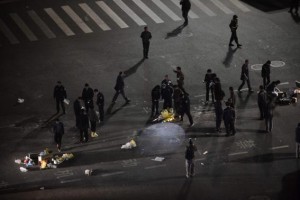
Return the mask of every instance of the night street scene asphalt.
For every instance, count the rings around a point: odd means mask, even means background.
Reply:
[[[300,15],[297,10],[297,0],[103,0],[0,0],[0,46],[1,66],[0,81],[0,153],[0,199],[52,199],[157,200],[300,200],[300,161],[298,153],[300,144],[299,94],[300,90]]]

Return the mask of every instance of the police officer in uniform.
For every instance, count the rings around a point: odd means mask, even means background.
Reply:
[[[57,84],[54,89],[54,97],[56,100],[56,109],[58,114],[60,110],[60,108],[59,104],[60,104],[63,111],[63,114],[65,114],[65,109],[64,102],[63,102],[66,97],[67,99],[67,96],[66,91],[64,87],[61,83],[61,81],[58,81]]]
[[[237,47],[241,47],[243,45],[239,44],[237,34],[236,32],[238,27],[238,19],[237,15],[234,15],[229,25],[229,26],[231,30],[231,37],[230,39],[229,46],[235,46],[232,43],[234,40],[237,45]]]
[[[142,38],[143,46],[143,54],[144,58],[148,59],[148,55],[150,43],[150,39],[152,38],[151,32],[149,32],[147,27],[148,26],[144,27],[144,31],[142,32],[140,37]]]
[[[182,15],[185,21],[184,24],[184,26],[187,26],[188,24],[188,13],[191,7],[191,4],[189,0],[181,0],[180,2],[182,13]]]

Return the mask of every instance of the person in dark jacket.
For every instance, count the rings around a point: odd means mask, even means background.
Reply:
[[[230,102],[226,102],[225,105],[226,103],[226,108],[224,109],[223,116],[224,123],[226,131],[226,136],[233,135],[235,135],[236,131],[235,126],[235,111],[233,107],[232,109]]]
[[[173,86],[174,90],[173,96],[174,106],[175,118],[179,118],[177,117],[181,116],[182,112],[182,97],[184,93],[178,86],[179,85],[175,85]]]
[[[82,98],[85,104],[85,108],[88,113],[88,110],[91,104],[92,106],[93,104],[93,100],[94,94],[93,89],[88,85],[90,84],[86,83],[84,88],[82,92]]]
[[[148,26],[144,27],[144,31],[142,32],[140,37],[142,38],[143,48],[143,55],[145,59],[148,59],[148,55],[150,43],[150,39],[152,38],[151,32],[148,31],[148,27],[146,27]]]
[[[89,138],[88,133],[89,123],[89,119],[87,113],[85,109],[81,109],[80,120],[80,127],[79,125],[80,132],[80,142],[87,142]]]
[[[54,140],[56,143],[57,148],[60,153],[61,151],[61,147],[62,137],[64,133],[64,124],[57,118],[55,123],[53,127],[54,136]]]
[[[237,45],[237,47],[241,47],[242,46],[238,41],[237,33],[236,33],[238,26],[238,17],[237,15],[233,15],[233,17],[229,25],[229,26],[231,30],[231,35],[230,39],[229,46],[235,46],[232,43],[234,40]]]
[[[151,94],[152,104],[151,115],[152,117],[158,115],[159,113],[159,100],[161,95],[160,92],[160,87],[161,86],[157,85],[152,89]]]
[[[56,100],[56,109],[58,114],[60,110],[60,108],[59,104],[60,104],[63,111],[63,114],[65,114],[65,112],[64,99],[67,98],[67,94],[65,89],[63,85],[62,86],[61,81],[58,81],[57,84],[54,89],[54,95],[53,95]]]
[[[189,140],[189,144],[190,145],[186,146],[185,155],[186,163],[185,161],[186,167],[186,177],[188,178],[194,176],[195,172],[194,171],[194,156],[195,158],[194,152],[197,151],[197,147],[193,144],[191,137]]]
[[[165,75],[165,79],[161,82],[161,96],[164,101],[163,105],[163,109],[172,108],[172,101],[173,89],[173,85],[171,81],[170,79],[169,81],[168,75]]]
[[[184,19],[185,20],[183,25],[186,26],[188,25],[188,13],[191,7],[191,4],[189,0],[181,0],[180,2],[182,13],[182,15]]]
[[[271,62],[269,59],[262,67],[261,74],[262,79],[263,77],[263,86],[265,90],[266,86],[270,83],[270,68]]]
[[[229,92],[230,96],[228,100],[228,102],[229,102],[231,107],[234,108],[235,108],[236,100],[236,95],[235,95],[233,87],[229,87]]]
[[[214,87],[215,101],[214,105],[215,109],[216,121],[216,130],[217,132],[221,132],[221,128],[220,130],[222,119],[223,113],[222,102],[224,98],[225,94],[223,90],[222,89],[220,81],[221,80],[217,77],[215,77],[214,80]]]
[[[214,99],[213,90],[211,90],[211,85],[213,81],[213,74],[211,69],[208,69],[203,82],[205,83],[206,89],[206,104],[208,103],[209,99],[209,92],[211,91],[212,96],[212,100],[214,103]]]
[[[104,120],[104,97],[103,92],[102,94],[99,90],[98,92],[98,89],[95,89],[94,92],[96,96],[96,105],[98,106],[99,114],[100,122],[103,122]]]
[[[248,90],[248,92],[253,92],[253,91],[250,84],[250,80],[248,66],[249,62],[247,58],[245,61],[245,62],[242,67],[241,73],[240,80],[242,80],[242,84],[239,86],[238,91],[240,94],[241,92],[241,90],[245,83],[246,82],[247,82]]]
[[[260,113],[260,120],[263,120],[264,118],[264,108],[266,107],[267,103],[267,94],[262,85],[261,86],[260,84],[259,89],[257,100],[258,105]]]
[[[98,120],[99,120],[96,112],[93,105],[91,105],[89,111],[88,115],[91,127],[91,135],[93,138],[96,133],[96,124]]]
[[[183,121],[184,114],[186,114],[188,117],[190,123],[190,127],[192,127],[194,124],[193,119],[190,112],[190,103],[189,94],[187,93],[183,93],[182,98],[182,106],[181,121]]]
[[[74,110],[74,112],[76,120],[76,127],[79,128],[80,121],[80,117],[82,105],[82,98],[80,97],[78,97],[74,102],[73,106]]]
[[[121,73],[120,71],[116,81],[116,84],[114,88],[116,91],[116,92],[113,98],[112,103],[115,103],[116,100],[118,97],[120,93],[125,100],[127,104],[128,103],[131,101],[126,97],[124,90],[124,86],[125,86],[123,78],[123,73],[121,70]]]
[[[272,100],[268,98],[267,103],[264,109],[264,115],[266,128],[266,132],[268,133],[272,132],[273,126],[273,114],[275,106]]]
[[[181,70],[181,67],[178,66],[176,69],[177,70],[173,70],[176,74],[177,79],[177,83],[178,87],[182,90],[185,90],[183,89],[184,81],[184,75]]]
[[[296,128],[296,132],[295,130],[296,136],[295,138],[296,142],[296,158],[300,158],[300,124],[299,122],[297,127]]]

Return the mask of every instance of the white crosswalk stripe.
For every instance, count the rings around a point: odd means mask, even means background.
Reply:
[[[216,16],[216,14],[210,9],[200,1],[198,0],[192,0],[193,3],[200,9],[209,16]]]
[[[45,11],[52,19],[64,33],[68,36],[70,36],[75,35],[75,34],[56,13],[52,8],[46,8],[44,9]]]
[[[158,16],[145,4],[140,0],[133,0],[134,3],[138,6],[151,18],[157,23],[163,23],[164,21]]]
[[[96,3],[107,15],[111,17],[111,19],[115,21],[119,26],[121,28],[128,28],[129,26],[114,12],[105,2],[101,1],[97,1]]]
[[[56,37],[55,35],[46,24],[37,14],[35,11],[31,10],[29,11],[27,11],[29,16],[31,17],[33,21],[34,21],[47,37],[51,39],[51,38],[55,38]]]
[[[147,24],[135,13],[121,0],[114,0],[115,3],[126,13],[140,26],[143,26]]]
[[[2,20],[1,18],[0,20],[0,30],[9,41],[12,44],[16,44],[20,43],[19,41],[11,31]]]
[[[230,0],[233,4],[244,12],[249,12],[250,11],[245,5],[240,2],[240,0]]]
[[[191,19],[195,19],[200,17],[192,11],[190,10],[188,15]],[[171,0],[177,7],[181,8],[181,7],[178,0]]]
[[[224,12],[227,14],[233,14],[233,11],[231,10],[227,7],[221,2],[218,0],[211,0],[212,4],[213,3],[218,7]]]
[[[36,36],[34,34],[25,23],[19,16],[19,15],[15,13],[11,13],[10,15],[11,17],[18,26],[30,41],[36,41],[38,40]]]
[[[67,6],[62,6],[62,8],[70,17],[79,27],[84,33],[92,33],[93,31],[88,27],[86,23],[84,23],[82,19],[68,6],[66,5]]]
[[[170,9],[163,3],[162,2],[161,0],[152,0],[156,5],[166,13],[169,17],[175,21],[179,21],[182,19],[179,17]]]
[[[105,31],[110,30],[112,29],[96,14],[86,3],[80,3],[79,6],[84,10],[86,14],[88,14],[91,18],[101,29]]]

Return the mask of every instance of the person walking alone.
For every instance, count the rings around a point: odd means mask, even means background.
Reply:
[[[140,37],[142,38],[143,48],[143,55],[145,59],[148,59],[148,55],[150,43],[150,39],[152,38],[151,32],[148,31],[148,27],[146,27],[148,26],[144,27],[144,31],[142,32]]]
[[[235,42],[236,43],[238,48],[242,46],[238,41],[237,33],[236,33],[238,26],[238,16],[236,15],[234,15],[229,25],[229,26],[231,30],[231,35],[230,39],[229,46],[235,46],[232,43],[234,40]]]
[[[124,86],[125,86],[123,78],[123,73],[121,70],[121,73],[120,71],[116,81],[116,84],[114,88],[116,91],[116,92],[113,98],[112,103],[115,103],[116,100],[118,97],[120,93],[125,100],[127,104],[128,103],[131,101],[126,97],[124,90]]]
[[[64,124],[57,118],[55,123],[53,127],[54,136],[54,140],[56,143],[57,148],[60,153],[61,151],[61,147],[62,137],[64,133]]]
[[[248,66],[249,62],[248,59],[246,59],[244,65],[243,63],[241,73],[240,80],[242,80],[242,84],[239,86],[238,91],[240,94],[241,92],[241,90],[245,83],[246,82],[247,82],[248,90],[248,92],[253,92],[253,91],[250,84],[249,71]]]
[[[263,79],[263,86],[265,90],[266,88],[266,87],[270,82],[270,69],[271,61],[269,60],[264,64],[263,64],[261,72],[261,76]]]
[[[191,4],[189,0],[181,0],[180,2],[182,13],[182,15],[184,19],[185,20],[183,25],[186,26],[188,25],[188,13],[191,7]]]
[[[65,114],[65,110],[64,99],[67,98],[67,94],[65,89],[63,85],[62,86],[61,81],[58,81],[57,84],[54,89],[54,97],[56,100],[56,109],[58,114],[60,110],[60,108],[59,104],[60,104],[63,111],[63,114]]]
[[[192,177],[193,177],[195,173],[194,170],[194,156],[195,158],[194,152],[198,150],[197,149],[195,145],[194,146],[193,142],[191,138],[189,140],[189,144],[190,145],[186,146],[185,156],[186,162],[185,160],[186,170],[186,176],[187,178]]]

